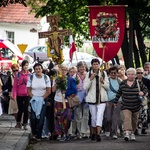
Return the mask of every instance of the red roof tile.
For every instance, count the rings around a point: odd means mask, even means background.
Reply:
[[[1,7],[0,10],[0,22],[14,23],[27,24],[39,23],[41,18],[35,18],[34,15],[36,14],[30,14],[31,7],[30,9],[30,7],[26,7],[21,4],[10,4],[6,7]]]

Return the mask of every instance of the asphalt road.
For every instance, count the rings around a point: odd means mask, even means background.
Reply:
[[[101,142],[91,141],[90,139],[86,139],[76,140],[72,139],[69,141],[62,142],[56,141],[49,141],[45,140],[41,142],[40,142],[30,145],[31,146],[33,150],[50,150],[48,149],[55,150],[150,150],[150,134],[146,135],[142,135],[136,136],[136,141],[131,141],[125,142],[123,138],[119,138],[116,140],[110,139],[106,139],[104,135],[102,136],[102,140]]]

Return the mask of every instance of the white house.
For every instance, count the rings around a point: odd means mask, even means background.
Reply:
[[[39,39],[38,36],[38,32],[45,31],[47,31],[49,26],[49,25],[46,21],[46,17],[42,18],[34,18],[35,14],[30,14],[30,8],[28,7],[24,7],[23,5],[19,4],[11,4],[6,7],[1,7],[0,10],[0,38],[7,39],[9,40],[16,45],[19,44],[26,44],[28,45],[27,49],[29,49],[34,46],[38,45],[42,45],[45,44],[45,39]]]

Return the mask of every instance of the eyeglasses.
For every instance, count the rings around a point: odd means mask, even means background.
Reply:
[[[137,74],[143,74],[143,72],[137,72]]]
[[[17,72],[19,70],[13,70],[13,72]]]

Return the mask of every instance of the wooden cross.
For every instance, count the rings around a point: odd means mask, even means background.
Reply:
[[[47,21],[50,25],[51,29],[53,26],[58,26],[58,22],[60,21],[60,15],[56,14],[58,15],[51,16],[47,16]]]
[[[58,23],[59,19],[58,15],[54,15],[56,16],[51,16],[51,17],[50,19],[50,15],[47,20],[50,22],[51,27],[51,31],[43,32],[39,32],[39,38],[48,38],[49,46],[50,44],[51,54],[60,55],[61,45],[64,45],[64,36],[68,36],[72,34],[72,30],[69,29],[61,30],[58,29]]]

